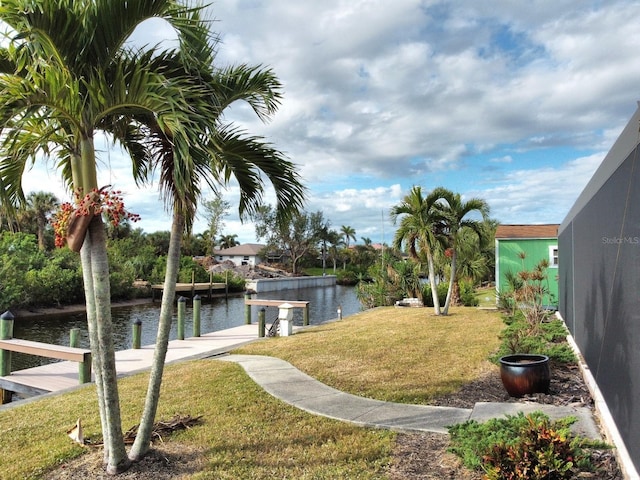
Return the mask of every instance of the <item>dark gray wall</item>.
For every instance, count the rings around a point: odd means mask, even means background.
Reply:
[[[638,114],[634,118],[635,135],[622,136],[603,163],[608,163],[599,169],[562,225],[559,232],[559,310],[584,357],[604,397],[637,470],[640,470],[640,162],[638,148]],[[630,139],[634,139],[630,153],[619,156]]]

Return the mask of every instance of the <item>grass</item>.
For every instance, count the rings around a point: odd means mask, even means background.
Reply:
[[[275,356],[288,361],[304,372],[335,388],[362,396],[397,402],[427,404],[437,396],[454,391],[488,369],[494,368],[486,358],[499,346],[498,334],[504,326],[498,313],[470,308],[452,308],[449,316],[435,316],[430,309],[382,307],[345,318],[342,322],[334,322],[303,331],[291,337],[279,337],[270,341],[254,343],[240,349],[233,353],[268,355]]]
[[[168,419],[177,414],[204,415],[204,424],[173,436],[171,440],[199,447],[203,452],[201,471],[190,477],[196,479],[269,478],[326,479],[332,478],[385,479],[395,437],[393,432],[363,428],[299,411],[273,398],[252,382],[239,366],[213,360],[201,360],[167,366],[158,419]],[[491,350],[496,347],[502,323],[497,313],[473,309],[454,309],[449,317],[434,317],[428,309],[380,308],[348,317],[341,321],[312,328],[291,337],[267,339],[238,350],[244,353],[267,354],[285,359],[328,384],[353,393],[387,400],[426,403],[436,395],[453,390],[491,366],[486,359]],[[0,479],[37,478],[63,461],[82,454],[85,450],[69,441],[66,432],[81,417],[86,437],[99,439],[100,429],[94,388],[88,387],[65,395],[52,397],[0,412]],[[123,425],[125,430],[138,423],[147,382],[147,373],[120,380]]]
[[[484,308],[496,308],[496,292],[495,287],[485,287],[476,290],[476,297],[479,302],[479,307]]]

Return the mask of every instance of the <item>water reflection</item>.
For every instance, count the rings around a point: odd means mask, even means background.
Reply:
[[[356,297],[354,287],[336,286],[260,293],[253,298],[310,301],[310,324],[318,324],[337,317],[337,310],[340,305],[344,316],[354,314],[361,310],[361,306]],[[80,347],[89,348],[89,343],[85,313],[79,314],[49,315],[40,317],[16,318],[13,337],[61,345],[68,345],[70,330],[74,328],[80,328]],[[160,301],[154,303],[114,308],[112,314],[116,350],[132,348],[132,323],[137,320],[142,320],[142,345],[154,344],[160,307]],[[209,300],[203,297],[201,312],[201,333],[213,332],[241,325],[245,323],[244,297],[240,295],[227,298],[222,297]],[[12,359],[13,370],[17,370],[50,363],[56,360],[14,353]],[[192,302],[188,298],[185,320],[185,336],[191,336],[193,331],[192,316]],[[276,307],[267,307],[266,314],[267,323],[271,323],[278,313]],[[174,310],[170,339],[177,339],[177,314]],[[294,324],[302,325],[302,309],[294,309]],[[260,307],[252,306],[252,321],[256,324]]]

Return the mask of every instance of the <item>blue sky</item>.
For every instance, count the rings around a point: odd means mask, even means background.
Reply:
[[[274,120],[264,126],[241,104],[233,105],[226,117],[251,132],[265,136],[295,162],[309,191],[306,210],[321,210],[337,231],[343,224],[355,228],[357,237],[390,242],[394,230],[387,213],[415,184],[427,191],[442,185],[468,198],[479,197],[489,202],[492,217],[504,223],[560,223],[636,108],[640,95],[640,29],[640,1],[518,1],[322,0],[216,0],[208,11],[219,39],[217,62],[220,66],[241,63],[270,65],[284,84],[284,100]],[[128,208],[143,217],[138,226],[148,232],[170,229],[170,222],[154,186],[141,192],[131,182],[127,161],[120,152],[103,148],[100,181],[125,191]],[[234,207],[225,221],[224,234],[237,234],[241,243],[256,241],[253,225],[240,223],[237,214],[237,188],[232,184],[223,195]],[[58,185],[57,174],[40,164],[25,176],[25,190],[48,190],[67,200],[68,196]],[[172,33],[162,21],[145,25],[135,33],[135,42],[153,44],[172,38]],[[203,218],[196,222],[195,233],[206,229]]]

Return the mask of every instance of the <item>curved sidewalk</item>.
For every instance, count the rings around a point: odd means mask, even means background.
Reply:
[[[470,420],[484,421],[489,419],[525,412],[542,411],[552,419],[574,416],[579,420],[573,425],[573,431],[583,436],[600,439],[600,433],[590,409],[583,407],[559,407],[534,403],[476,403],[473,409],[403,404],[370,399],[342,392],[324,384],[297,369],[287,362],[278,358],[255,355],[229,355],[216,358],[217,360],[238,363],[255,382],[273,396],[291,405],[311,413],[364,426],[390,429],[407,432],[430,432],[447,433],[447,426]]]

